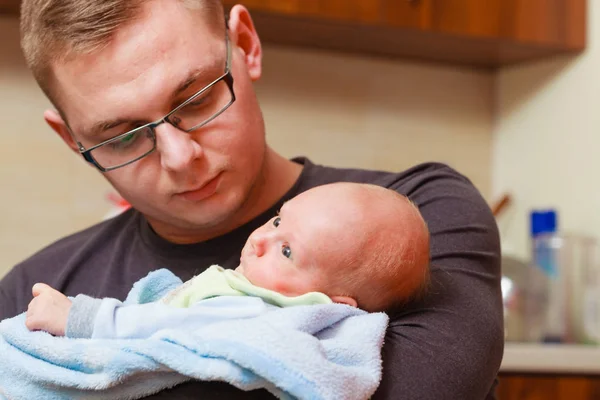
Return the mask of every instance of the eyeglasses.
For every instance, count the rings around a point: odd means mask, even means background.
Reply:
[[[86,161],[92,164],[102,172],[110,171],[130,164],[152,153],[156,148],[156,127],[163,123],[168,123],[187,133],[204,126],[224,112],[235,100],[235,95],[233,89],[233,78],[231,74],[231,48],[227,34],[226,41],[227,54],[225,72],[218,78],[192,96],[159,120],[146,124],[102,142],[88,149],[77,141],[80,152]]]

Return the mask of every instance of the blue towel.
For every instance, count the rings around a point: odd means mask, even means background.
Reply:
[[[367,399],[373,394],[381,378],[381,348],[388,319],[386,313],[368,313],[341,303],[279,308],[254,318],[221,322],[190,332],[173,329],[160,331],[149,339],[108,340],[104,339],[73,339],[53,336],[44,332],[29,332],[24,324],[25,313],[0,322],[0,399],[130,399],[141,398],[192,379],[225,381],[245,391],[263,387],[281,399]],[[181,281],[169,272],[159,270],[136,282],[125,302],[146,302],[156,300]]]

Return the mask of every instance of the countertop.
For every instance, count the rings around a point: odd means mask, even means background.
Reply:
[[[561,373],[596,374],[600,375],[600,346],[588,345],[560,344],[537,344],[505,342],[503,361],[501,365],[500,371],[508,373]]]

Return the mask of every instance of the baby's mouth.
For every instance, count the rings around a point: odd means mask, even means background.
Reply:
[[[239,264],[235,271],[239,272],[243,274],[244,269],[244,265],[249,255],[248,252],[249,252],[247,248],[245,246],[242,250],[240,257]]]
[[[246,244],[243,248],[241,252],[241,255],[240,260],[254,255],[255,254],[254,247],[253,248],[252,244]]]

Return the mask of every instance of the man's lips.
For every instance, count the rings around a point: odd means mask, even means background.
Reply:
[[[209,197],[214,194],[219,185],[220,181],[221,181],[222,173],[219,174],[207,182],[200,186],[196,188],[186,191],[178,193],[177,196],[190,201],[199,201]]]

